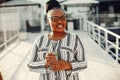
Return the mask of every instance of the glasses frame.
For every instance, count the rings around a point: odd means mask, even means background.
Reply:
[[[61,17],[55,16],[51,16],[53,17],[47,17],[52,19],[51,20],[54,22],[58,22],[60,19],[60,21],[64,21],[68,18],[65,16],[59,16]],[[56,18],[56,20],[53,19]]]

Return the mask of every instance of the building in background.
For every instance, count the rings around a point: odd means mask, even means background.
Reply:
[[[93,20],[93,21],[102,26],[107,27],[111,27],[115,26],[116,27],[120,27],[120,0],[96,0],[99,1],[99,4],[95,5],[94,4],[91,8],[92,13],[91,11],[92,15],[90,15],[89,19]],[[97,11],[98,15],[96,17],[95,15]]]
[[[28,29],[28,31],[33,29],[29,28],[32,27],[36,27],[36,26],[38,27],[39,25],[39,28],[37,28],[40,32],[40,12],[41,8],[40,10],[41,5],[38,3],[33,2],[29,1],[21,0],[22,1],[13,0],[9,1],[6,1],[8,2],[1,3],[0,8],[0,17],[1,15],[0,19],[2,23],[0,25],[2,25],[1,30],[6,26],[10,26],[6,28],[8,29],[12,29],[10,28],[14,26],[15,28],[13,29],[17,28],[20,30],[18,31],[26,32]],[[7,25],[6,23],[7,21]]]
[[[93,5],[95,5],[99,3],[98,1],[94,0],[66,0],[68,1],[64,1],[64,2],[60,4],[64,7],[63,8],[66,12],[67,17],[68,21],[68,25],[69,26],[69,24],[72,25],[73,23],[73,27],[70,27],[71,28],[69,29],[78,30],[79,28],[79,18],[86,18],[86,20],[89,16],[87,15],[91,14],[90,6],[91,7]],[[66,27],[68,28],[70,28],[68,27]]]
[[[118,13],[116,14],[120,13],[120,0],[98,0],[99,2],[98,6],[99,8],[99,12],[100,14],[105,13]]]

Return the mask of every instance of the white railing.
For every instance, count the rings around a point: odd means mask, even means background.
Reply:
[[[10,36],[9,40],[7,36],[8,36],[6,33],[6,31],[4,31],[3,36],[3,41],[4,42],[0,43],[0,50],[5,49],[3,48],[7,48],[8,44],[11,42],[19,36],[19,33],[17,31],[14,35]]]
[[[2,50],[8,46],[9,43],[10,45],[10,41],[11,42],[18,37],[19,31],[20,22],[19,19],[18,12],[13,12],[9,13],[0,13],[0,54]]]
[[[116,60],[117,64],[118,62],[119,60],[120,62],[120,55],[119,57],[120,53],[120,42],[119,44],[120,40],[120,36],[102,27],[98,25],[94,24],[94,23],[84,19],[80,19],[80,29],[87,33],[92,39],[98,43],[101,47],[107,51],[107,53],[111,54],[112,55],[113,55]],[[115,40],[115,42],[113,42],[109,40],[110,36],[112,36]],[[111,45],[115,50],[114,52],[110,49]]]

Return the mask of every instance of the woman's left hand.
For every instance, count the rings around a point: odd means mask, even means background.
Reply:
[[[66,70],[71,70],[72,69],[72,65],[68,62],[63,60],[57,60],[59,61],[55,61],[53,65],[50,66],[53,71]]]

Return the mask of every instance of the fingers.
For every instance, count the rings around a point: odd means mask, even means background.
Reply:
[[[61,64],[58,63],[60,62],[55,62],[54,65],[51,65],[51,69],[54,71],[58,71],[63,69],[62,68]]]
[[[53,64],[49,65],[50,69],[54,70],[53,71],[66,70],[71,70],[72,68],[71,64],[69,62],[62,60],[57,60],[59,61],[55,61]]]

